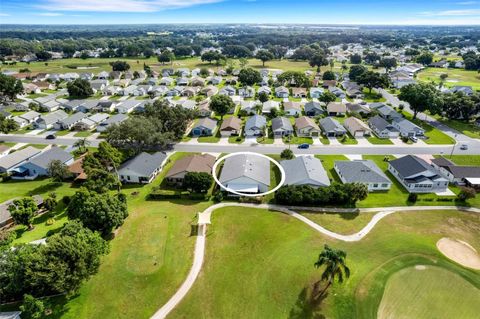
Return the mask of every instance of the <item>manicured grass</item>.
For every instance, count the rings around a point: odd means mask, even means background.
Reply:
[[[28,98],[33,99],[34,99],[47,96],[47,94],[37,93],[33,94],[31,94],[27,95]]]
[[[315,155],[315,157],[321,160],[323,166],[327,172],[327,174],[331,181],[335,181],[340,182],[340,180],[337,174],[334,169],[334,162],[338,160],[348,160],[348,158],[342,155]]]
[[[320,142],[325,145],[329,145],[330,143],[329,139],[327,137],[323,136],[320,137]]]
[[[76,187],[68,183],[62,183],[54,182],[48,178],[39,178],[33,181],[8,180],[10,181],[0,182],[0,203],[13,198],[17,197],[21,197],[35,195],[47,195],[52,192],[57,193],[57,198],[61,199],[65,195],[72,195],[75,191]]]
[[[471,122],[468,123],[464,121],[454,120],[449,120],[436,117],[438,121],[464,134],[472,138],[476,138],[479,139],[480,137],[480,127]]]
[[[64,136],[72,132],[68,130],[58,130],[60,131],[56,131],[54,134],[57,136]]]
[[[45,144],[29,144],[25,145],[19,148],[19,149],[23,149],[27,147],[32,147],[43,150],[47,145]]]
[[[289,138],[284,137],[282,141],[286,144],[313,144],[313,139],[310,137],[303,137],[293,136]]]
[[[363,213],[330,213],[307,211],[298,212],[318,224],[327,229],[334,232],[347,235],[355,233],[359,231],[368,224],[368,223],[376,213],[369,212]]]
[[[373,102],[384,102],[387,100],[379,94],[373,91],[373,89],[371,93],[366,87],[363,91],[364,98],[362,99],[366,102],[372,103]]]
[[[480,155],[452,155],[451,159],[455,164],[459,165],[476,166],[480,166]],[[449,159],[450,159],[450,155],[445,157]]]
[[[228,138],[228,142],[234,144],[240,144],[244,142],[245,140],[245,139],[242,135],[241,137],[237,136],[231,136]]]
[[[342,137],[337,137],[337,139],[341,144],[346,145],[354,145],[358,144],[358,141],[348,133]]]
[[[257,138],[257,142],[260,144],[273,144],[274,142],[274,138],[269,136],[262,136]]]
[[[208,229],[205,261],[201,272],[191,291],[171,314],[170,318],[195,318],[200,312],[203,318],[324,318],[375,318],[382,297],[385,284],[390,276],[400,270],[417,264],[428,265],[433,264],[459,274],[475,286],[480,288],[480,278],[477,272],[463,268],[449,261],[436,249],[435,244],[440,237],[449,236],[466,241],[475,247],[480,247],[480,239],[477,234],[480,216],[452,211],[416,212],[391,215],[379,222],[368,236],[358,242],[340,242],[319,234],[304,224],[281,213],[234,207],[218,209],[212,216],[212,224]],[[312,284],[319,279],[322,269],[318,270],[313,265],[324,244],[347,251],[347,264],[351,270],[351,277],[342,284],[335,283],[320,307],[315,309],[309,299]],[[438,303],[432,297],[432,307],[443,307]]]
[[[201,137],[200,137],[196,140],[200,143],[217,143],[220,139],[220,137],[216,136],[203,136]]]
[[[430,83],[432,81],[438,84],[441,82],[440,75],[443,74],[449,75],[444,83],[444,86],[448,87],[457,86],[472,86],[472,88],[476,90],[480,90],[480,75],[475,71],[470,71],[462,69],[456,69],[434,68],[426,68],[420,71],[417,75],[417,79],[421,81]]]
[[[373,135],[367,138],[367,139],[371,144],[380,145],[391,145],[394,143],[389,139],[383,139],[379,138],[376,136]]]
[[[389,279],[386,285],[384,295],[378,311],[378,319],[392,318],[476,318],[480,312],[480,290],[457,274],[441,268],[433,266],[426,266],[426,269],[420,269],[413,267],[403,269],[392,275]]]
[[[425,130],[425,136],[429,137],[425,141],[425,143],[430,144],[453,144],[455,143],[454,139],[437,129],[423,121],[417,118],[413,121],[413,115],[403,111],[405,118],[411,121]]]
[[[81,131],[74,134],[75,137],[88,137],[92,135],[94,133],[90,131]]]

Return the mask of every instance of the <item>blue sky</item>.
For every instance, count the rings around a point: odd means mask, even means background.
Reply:
[[[347,0],[340,1],[323,0],[0,0],[0,24],[105,24],[172,23],[293,23],[316,24],[400,24],[405,25],[426,24],[443,25],[480,24],[480,1],[458,0]]]

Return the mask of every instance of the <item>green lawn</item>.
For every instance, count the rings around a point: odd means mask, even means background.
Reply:
[[[426,269],[411,267],[403,269],[393,274],[388,280],[385,290],[378,312],[378,319],[396,318],[477,318],[480,311],[480,290],[469,282],[457,274],[439,267],[431,266],[427,266]]]
[[[471,122],[468,123],[464,121],[454,120],[449,120],[437,117],[436,116],[437,120],[442,123],[468,136],[472,138],[475,138],[480,139],[480,127]]]
[[[58,130],[60,131],[56,131],[54,134],[57,136],[64,136],[72,132],[68,130]]]
[[[384,102],[387,100],[379,94],[373,91],[371,92],[366,88],[364,88],[363,91],[364,98],[362,99],[366,102],[372,103],[375,102]]]
[[[267,137],[268,136],[257,137],[257,142],[260,144],[273,144],[274,142],[274,138],[269,136]]]
[[[339,213],[303,211],[301,213],[299,210],[299,213],[318,224],[327,229],[334,232],[347,235],[355,233],[359,231],[368,224],[368,223],[376,213],[367,212],[365,213]]]
[[[326,137],[322,135],[320,138],[320,142],[325,145],[329,145],[330,143],[329,139]]]
[[[198,137],[197,141],[200,143],[217,143],[220,139],[220,137],[216,136],[201,136],[203,137]]]
[[[433,68],[426,68],[420,71],[417,75],[417,79],[421,81],[431,83],[429,82],[441,83],[440,75],[445,73],[445,74],[449,75],[443,85],[449,87],[456,86],[471,86],[476,90],[480,90],[480,75],[475,71],[470,71],[462,69],[455,69]]]
[[[354,145],[358,144],[358,141],[348,133],[342,137],[337,137],[337,139],[341,144],[346,145]]]
[[[371,144],[380,145],[391,145],[394,143],[389,139],[378,138],[377,136],[373,135],[367,138],[367,139]]]
[[[244,136],[231,136],[228,138],[228,142],[234,144],[240,144],[244,142],[245,140]]]
[[[291,136],[290,138],[286,138],[286,137],[283,138],[283,142],[286,144],[313,144],[313,139],[310,137],[305,137]]]
[[[418,117],[414,120],[412,119],[413,115],[407,112],[403,112],[405,118],[411,121],[425,130],[425,136],[429,137],[424,141],[428,144],[453,144],[455,143],[454,139],[437,129],[423,121],[418,118]]]
[[[75,132],[74,137],[85,137],[83,138],[91,136],[94,133],[90,131],[81,131],[76,133]]]
[[[359,242],[340,242],[321,235],[301,222],[281,213],[262,210],[231,207],[218,210],[212,215],[212,225],[208,229],[205,261],[200,275],[191,290],[177,308],[171,313],[170,318],[196,318],[200,312],[202,318],[375,318],[388,278],[396,272],[414,265],[434,265],[461,275],[479,290],[480,282],[478,272],[466,269],[451,262],[436,249],[435,242],[445,236],[460,238],[480,249],[480,238],[476,235],[480,222],[480,216],[453,211],[415,212],[392,215],[379,222],[370,234]],[[325,244],[347,251],[347,263],[351,270],[351,277],[343,284],[335,284],[319,308],[314,308],[309,297],[312,285],[320,276],[321,272],[312,265]],[[444,307],[432,298],[431,307]],[[450,292],[444,292],[444,298],[450,296]],[[469,307],[478,307],[478,303],[472,303]]]
[[[323,166],[327,172],[327,174],[331,181],[335,181],[340,182],[340,180],[334,169],[334,162],[340,160],[348,160],[348,158],[342,155],[315,155],[315,157],[321,160]]]
[[[476,166],[480,166],[480,155],[452,155],[451,159],[455,164],[459,165]],[[450,159],[450,157],[451,156],[446,156],[446,157]]]

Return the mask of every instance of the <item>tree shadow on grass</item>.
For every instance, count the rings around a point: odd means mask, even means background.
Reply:
[[[62,183],[60,182],[51,182],[46,184],[45,184],[30,190],[28,194],[31,196],[39,194],[42,194],[52,192],[56,190],[58,188],[62,186]]]
[[[294,306],[290,311],[288,319],[325,319],[324,315],[320,313],[321,309],[320,305],[325,298],[328,294],[323,295],[322,297],[316,298],[312,296],[312,289],[305,287],[300,293]]]

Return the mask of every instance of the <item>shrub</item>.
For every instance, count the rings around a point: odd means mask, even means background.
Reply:
[[[462,187],[461,191],[460,192],[457,196],[457,199],[460,201],[465,201],[468,199],[475,198],[476,194],[476,193],[475,189],[468,187]]]
[[[407,201],[411,203],[416,203],[418,199],[418,194],[414,193],[410,193],[408,197]]]
[[[213,197],[213,201],[217,203],[222,202],[223,200],[223,193],[220,191],[218,191]]]
[[[71,197],[67,195],[65,195],[64,197],[63,195],[62,201],[65,206],[68,206],[71,200]]]

